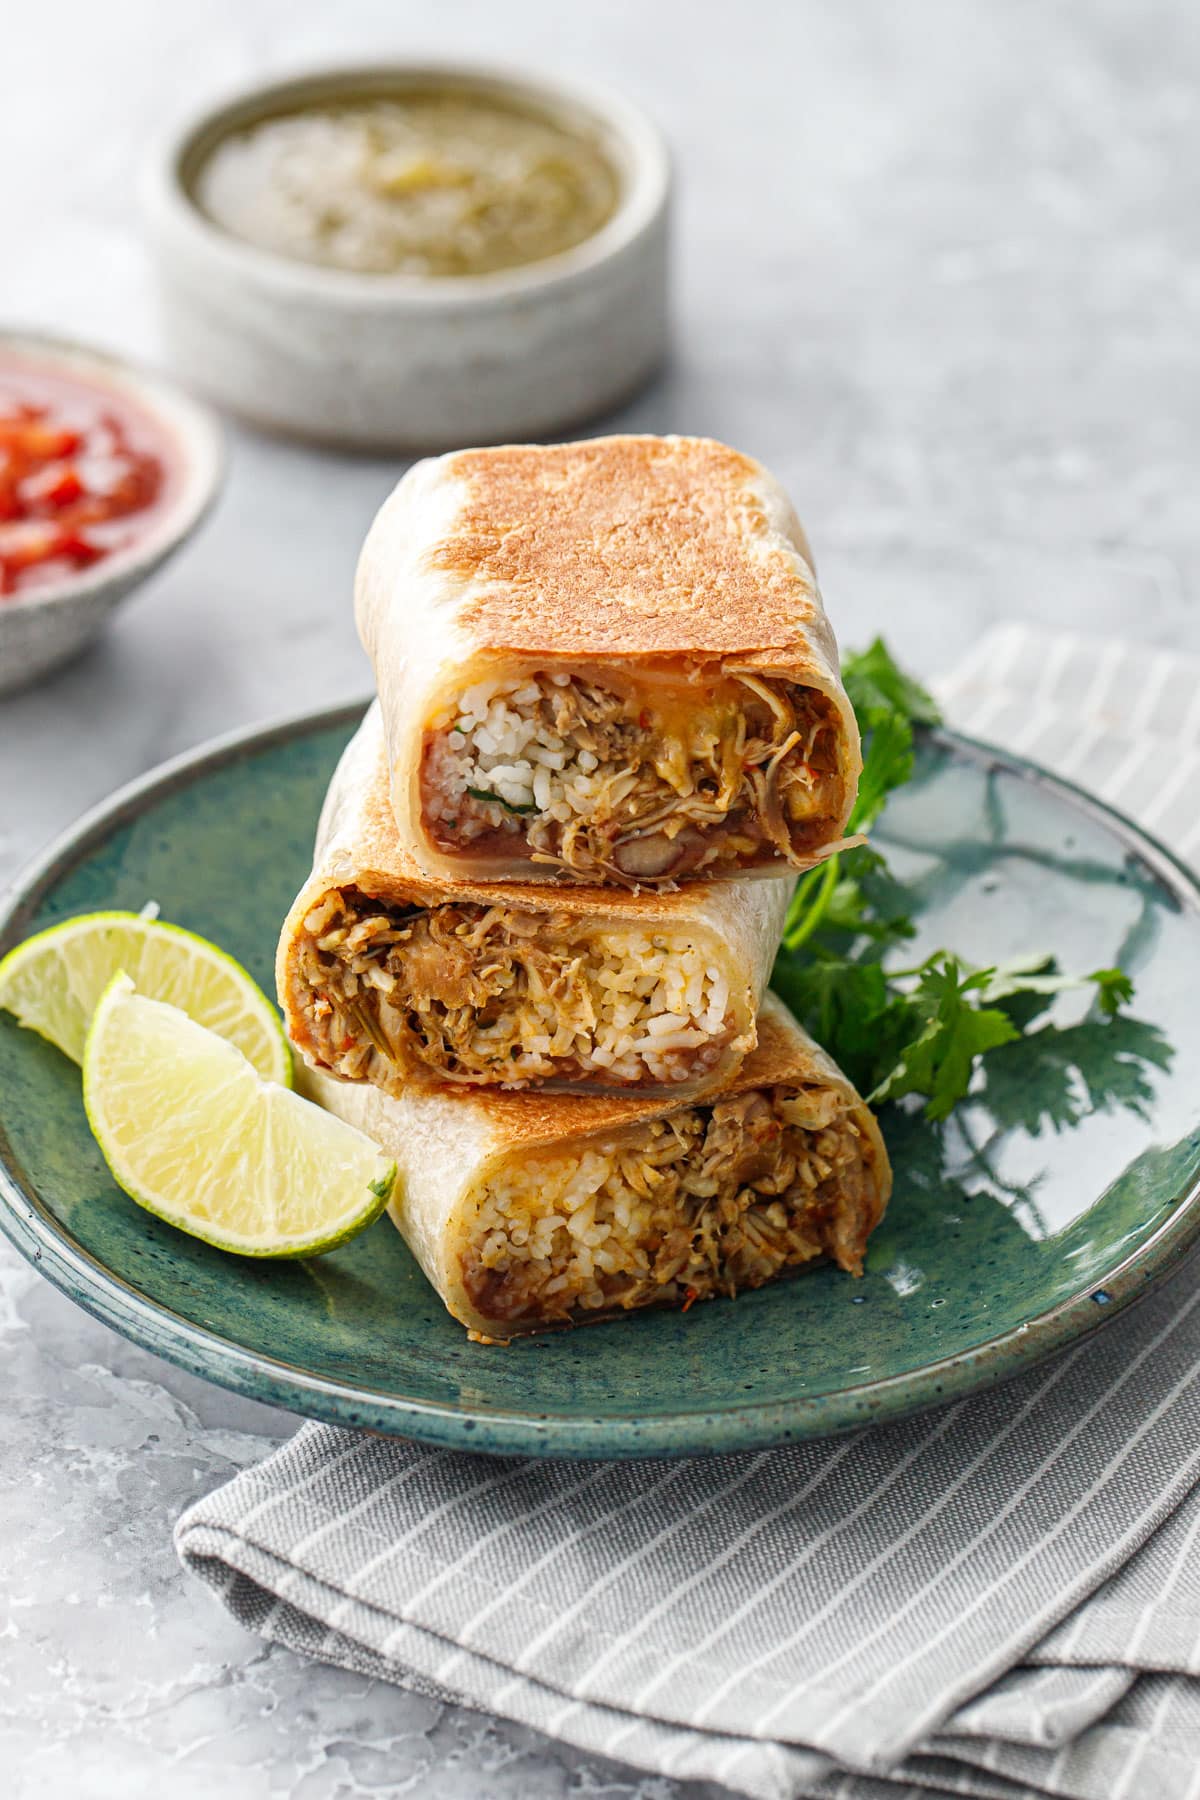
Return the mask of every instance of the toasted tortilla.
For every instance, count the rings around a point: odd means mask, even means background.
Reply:
[[[558,880],[563,870],[539,865],[518,842],[483,859],[438,847],[422,814],[421,776],[426,730],[439,712],[476,682],[537,671],[630,677],[675,685],[682,705],[699,704],[715,681],[738,674],[769,678],[808,689],[828,703],[834,723],[836,801],[804,855],[810,862],[839,843],[854,800],[862,761],[856,720],[840,678],[835,640],[822,606],[807,540],[785,492],[759,463],[710,439],[622,435],[563,445],[467,450],[416,464],[380,511],[364,545],[355,584],[359,632],[373,663],[387,732],[392,803],[401,841],[428,874],[460,875],[469,860],[482,880]],[[736,875],[779,874],[787,859],[773,852]]]

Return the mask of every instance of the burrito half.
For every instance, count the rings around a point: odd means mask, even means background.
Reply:
[[[479,1341],[499,1341],[554,1326],[582,1323],[651,1305],[689,1307],[693,1302],[762,1285],[826,1256],[850,1274],[860,1274],[867,1238],[882,1216],[891,1188],[890,1165],[876,1121],[850,1084],[772,995],[760,1015],[760,1042],[731,1085],[715,1098],[666,1107],[635,1097],[516,1096],[479,1091],[459,1095],[414,1089],[397,1098],[306,1071],[306,1092],[374,1138],[400,1169],[391,1216],[452,1315]]]
[[[389,804],[385,745],[378,707],[372,707],[334,775],[319,826],[314,870],[282,927],[276,981],[290,1034],[309,1063],[396,1094],[412,1083],[446,1082],[512,1088],[534,1085],[584,1092],[636,1090],[645,1095],[689,1096],[728,1080],[756,1041],[755,1017],[781,933],[794,876],[754,884],[708,883],[661,895],[602,889],[448,883],[424,876],[400,844]]]
[[[710,439],[626,436],[567,444],[464,451],[419,463],[405,476],[376,519],[362,552],[355,589],[359,630],[373,662],[387,729],[393,804],[402,839],[429,873],[496,881],[564,878],[630,886],[770,873],[808,865],[839,841],[854,800],[861,761],[857,726],[839,676],[836,646],[821,604],[807,541],[786,495],[760,464]]]

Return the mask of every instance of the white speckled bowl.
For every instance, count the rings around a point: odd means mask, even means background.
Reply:
[[[166,336],[175,365],[191,386],[261,426],[299,437],[362,448],[418,451],[537,437],[597,415],[632,394],[660,364],[667,346],[667,231],[671,169],[662,139],[641,114],[621,101],[552,80],[455,65],[394,63],[370,68],[329,69],[246,91],[191,120],[150,165],[145,194],[147,219],[159,277]],[[621,198],[608,224],[570,251],[532,264],[483,276],[438,278],[352,273],[294,261],[243,243],[207,220],[190,196],[187,185],[203,157],[224,134],[289,104],[445,84],[517,102],[597,138],[621,179]]]
[[[76,374],[87,382],[116,391],[154,419],[177,450],[179,470],[175,497],[156,514],[146,534],[127,550],[113,552],[94,565],[45,590],[0,598],[0,695],[28,685],[79,651],[101,631],[117,605],[162,565],[198,527],[220,488],[224,462],[222,435],[214,415],[167,382],[99,349],[35,332],[0,330],[0,356],[27,358],[31,364]]]

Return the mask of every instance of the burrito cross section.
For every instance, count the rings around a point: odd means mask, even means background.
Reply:
[[[410,1082],[576,1090],[618,1089],[682,1098],[712,1088],[731,1075],[755,1042],[755,1016],[790,899],[793,877],[755,884],[749,893],[728,883],[697,885],[668,894],[468,884],[425,878],[400,845],[388,799],[386,752],[378,709],[372,709],[335,774],[321,822],[314,871],[286,921],[280,943],[277,984],[293,1040],[313,1065],[397,1095]]]
[[[826,1260],[853,1278],[891,1195],[891,1169],[877,1122],[851,1083],[767,988],[798,876],[845,846],[862,767],[860,741],[804,533],[782,488],[759,463],[707,438],[620,436],[574,443],[467,450],[415,464],[380,511],[364,545],[355,584],[356,616],[379,694],[337,767],[322,811],[312,872],[282,926],[276,982],[307,1093],[372,1139],[398,1166],[389,1214],[449,1312],[480,1343],[739,1295]]]
[[[860,1129],[830,1095],[776,1087],[751,1090],[645,1123],[570,1154],[542,1151],[496,1172],[482,1192],[476,1227],[462,1255],[464,1285],[476,1310],[499,1326],[570,1319],[573,1314],[686,1302],[758,1286],[825,1253],[852,1274],[861,1270],[870,1176]]]
[[[740,1031],[729,1005],[728,982],[712,959],[716,946],[620,926],[600,927],[564,916],[523,911],[510,905],[450,902],[428,907],[387,907],[355,888],[331,890],[305,919],[300,979],[307,990],[308,1047],[326,1067],[397,1092],[407,1067],[444,1080],[521,1087],[535,1082],[554,1085],[673,1086],[710,1075]]]
[[[389,743],[392,798],[401,835],[428,872],[468,872],[479,880],[571,880],[630,887],[773,873],[807,866],[843,836],[861,765],[859,741],[803,530],[779,484],[755,461],[709,439],[628,437],[556,446],[515,446],[462,452],[416,465],[383,508],[364,545],[355,589],[359,628],[375,668]]]
[[[772,995],[759,1016],[759,1045],[724,1092],[707,1100],[664,1107],[636,1098],[524,1097],[411,1090],[398,1099],[311,1073],[304,1077],[322,1103],[367,1131],[399,1162],[400,1180],[391,1215],[454,1316],[478,1338],[500,1340],[554,1326],[582,1323],[649,1306],[687,1307],[698,1301],[757,1287],[826,1257],[851,1274],[860,1274],[866,1241],[886,1206],[892,1177],[876,1121],[852,1087]]]
[[[421,769],[422,828],[442,853],[492,861],[523,851],[533,864],[570,876],[633,883],[727,874],[782,859],[799,865],[835,833],[841,802],[836,714],[826,697],[797,685],[697,663],[674,678],[664,673],[623,680],[615,671],[579,673],[533,670],[486,679],[450,701],[425,733]]]

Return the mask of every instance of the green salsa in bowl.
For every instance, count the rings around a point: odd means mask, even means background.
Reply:
[[[472,277],[533,263],[572,249],[610,220],[620,195],[618,174],[594,136],[496,95],[449,87],[354,95],[297,106],[230,131],[204,156],[189,185],[198,205],[217,226],[252,245],[299,261],[365,274]]]
[[[671,173],[666,149],[655,127],[623,99],[578,84],[461,64],[400,64],[320,70],[240,92],[183,123],[147,169],[146,212],[169,352],[181,373],[210,398],[267,429],[315,441],[405,453],[540,438],[608,411],[636,392],[663,361],[668,343],[667,262]]]

